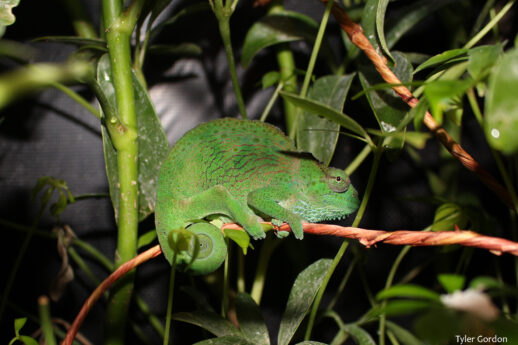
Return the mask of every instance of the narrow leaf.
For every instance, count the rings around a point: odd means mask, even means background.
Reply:
[[[412,333],[400,326],[389,320],[387,320],[386,323],[387,327],[403,345],[424,345],[424,343],[413,335]]]
[[[376,14],[376,29],[380,45],[386,55],[390,57],[393,62],[394,59],[390,52],[389,48],[386,41],[384,28],[385,24],[385,19],[386,11],[389,1],[390,0],[379,0],[377,9]]]
[[[304,98],[294,94],[280,91],[280,93],[286,100],[303,109],[324,117],[339,124],[345,128],[362,137],[367,141],[371,142],[370,138],[365,129],[352,118],[322,103]]]
[[[250,63],[255,55],[263,49],[273,45],[283,43],[301,40],[305,39],[311,43],[315,40],[318,29],[318,25],[314,20],[307,16],[296,12],[286,11],[280,12],[268,15],[255,22],[249,30],[246,35],[242,50],[241,64],[246,68]],[[332,59],[333,54],[328,43],[324,40],[321,53],[329,59]]]
[[[176,313],[172,316],[174,320],[180,321],[192,324],[198,326],[219,337],[228,336],[241,336],[241,332],[235,327],[230,322],[219,315],[211,311],[204,310],[202,311],[188,312],[184,312]]]
[[[145,87],[141,84],[136,76],[132,73],[137,119],[139,155],[139,173],[138,177],[139,197],[139,220],[142,220],[154,211],[159,166],[169,151],[166,135],[150,100]],[[107,128],[102,125],[103,144],[107,173],[110,189],[110,194],[117,219],[118,219],[119,197],[117,158],[117,153],[110,139]],[[106,54],[99,60],[97,73],[100,86],[111,104],[116,109],[116,102],[110,63],[108,55]]]
[[[255,345],[255,343],[247,340],[241,337],[235,336],[223,336],[225,337],[221,337],[209,339],[198,342],[192,345]]]
[[[463,60],[467,60],[467,55],[468,49],[454,49],[452,50],[448,50],[442,53],[436,55],[430,58],[420,65],[415,69],[414,74],[415,74],[424,69],[436,66],[440,64],[443,64],[455,58],[462,58]]]
[[[439,294],[433,291],[423,287],[417,285],[407,284],[400,285],[396,285],[387,289],[382,290],[375,296],[379,300],[396,297],[415,298],[420,298],[434,300],[439,300],[440,296]]]
[[[329,269],[331,265],[332,260],[328,259],[320,259],[309,266],[297,276],[291,290],[286,308],[281,321],[278,337],[278,345],[287,345],[291,340],[311,305],[320,287],[324,277]]]
[[[270,343],[268,331],[262,315],[260,309],[250,295],[243,293],[239,293],[237,296],[235,301],[237,318],[238,320],[240,329],[246,339],[253,339],[253,342],[258,345],[269,345]]]
[[[338,140],[340,125],[324,117],[321,117],[311,112],[304,111],[299,114],[297,121],[297,148],[302,151],[311,152],[315,158],[327,165],[330,163]],[[320,102],[340,112],[342,111],[349,88],[354,77],[354,74],[340,76],[326,76],[319,79],[313,84],[308,93],[307,98],[316,101]]]
[[[362,328],[356,325],[352,324],[348,324],[343,326],[343,330],[352,336],[357,344],[362,345],[376,345],[376,343],[369,333]]]
[[[106,41],[102,39],[92,38],[87,38],[75,36],[42,36],[44,37],[39,37],[33,40],[34,42],[41,41],[47,41],[61,43],[70,44],[82,47],[83,46],[92,46],[103,49],[103,50],[107,51],[107,45]]]

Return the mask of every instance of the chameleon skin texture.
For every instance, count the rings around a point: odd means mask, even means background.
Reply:
[[[181,228],[189,229],[189,225],[210,215],[223,215],[239,223],[253,239],[261,239],[266,236],[259,223],[261,219],[272,219],[275,223],[288,222],[296,239],[303,239],[302,221],[315,222],[342,218],[356,210],[359,204],[358,196],[349,179],[342,170],[325,166],[317,162],[308,154],[297,152],[293,142],[274,126],[257,121],[226,118],[202,124],[185,134],[175,145],[161,167],[159,177],[155,218],[158,237],[165,256],[171,264],[174,253],[168,239],[169,231]],[[177,254],[177,263],[189,264],[189,256],[183,252]],[[195,264],[189,268],[196,273]],[[207,270],[215,270],[219,264],[215,263],[215,267]]]

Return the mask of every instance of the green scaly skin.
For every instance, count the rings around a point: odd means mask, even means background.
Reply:
[[[285,222],[289,224],[295,237],[303,239],[302,221],[315,222],[342,218],[356,210],[359,204],[358,196],[348,177],[342,170],[325,166],[304,154],[297,152],[293,142],[274,126],[257,121],[224,118],[200,125],[186,134],[175,144],[168,157],[163,163],[159,176],[155,216],[158,238],[165,256],[171,264],[174,254],[169,238],[170,230],[184,228],[198,234],[199,250],[193,262],[191,257],[193,249],[177,252],[177,263],[189,266],[191,273],[205,274],[216,270],[222,263],[228,251],[221,231],[213,225],[199,221],[211,215],[226,216],[242,226],[253,239],[262,239],[266,236],[259,222],[263,219],[272,219],[275,223]]]

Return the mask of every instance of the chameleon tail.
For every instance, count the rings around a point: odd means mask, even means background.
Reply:
[[[216,270],[223,262],[227,255],[227,246],[223,235],[220,229],[210,223],[194,223],[186,229],[196,235],[196,241],[194,238],[191,240],[189,248],[186,254],[187,258],[186,262],[189,262],[189,271],[194,274],[207,274]],[[194,255],[194,261],[192,259]]]

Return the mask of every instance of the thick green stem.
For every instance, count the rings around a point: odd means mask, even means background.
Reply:
[[[53,326],[51,319],[51,316],[49,304],[49,300],[47,296],[41,296],[38,300],[40,320],[43,333],[44,337],[44,343],[47,345],[56,345],[56,340],[54,335]]]
[[[118,117],[126,130],[111,136],[117,152],[117,161],[120,190],[117,251],[116,249],[115,262],[117,267],[135,256],[137,248],[138,211],[138,154],[137,125],[134,96],[132,83],[130,39],[134,24],[133,12],[131,10],[129,19],[122,11],[120,0],[103,0],[103,7],[104,23],[107,30],[106,35],[113,74],[113,78],[117,104]],[[116,284],[111,295],[107,310],[107,326],[105,336],[106,343],[111,345],[123,344],[128,312],[133,288],[134,273],[127,275]],[[111,130],[109,134],[115,134]]]
[[[348,240],[344,240],[342,244],[334,258],[330,268],[323,280],[312,307],[308,322],[304,339],[309,341],[312,330],[320,303],[326,288],[335,270],[342,258],[348,246]],[[366,188],[365,193],[356,216],[351,227],[357,227],[362,219],[372,191],[377,173],[383,150],[377,149],[374,153],[374,158],[373,165],[371,169],[368,182]]]

